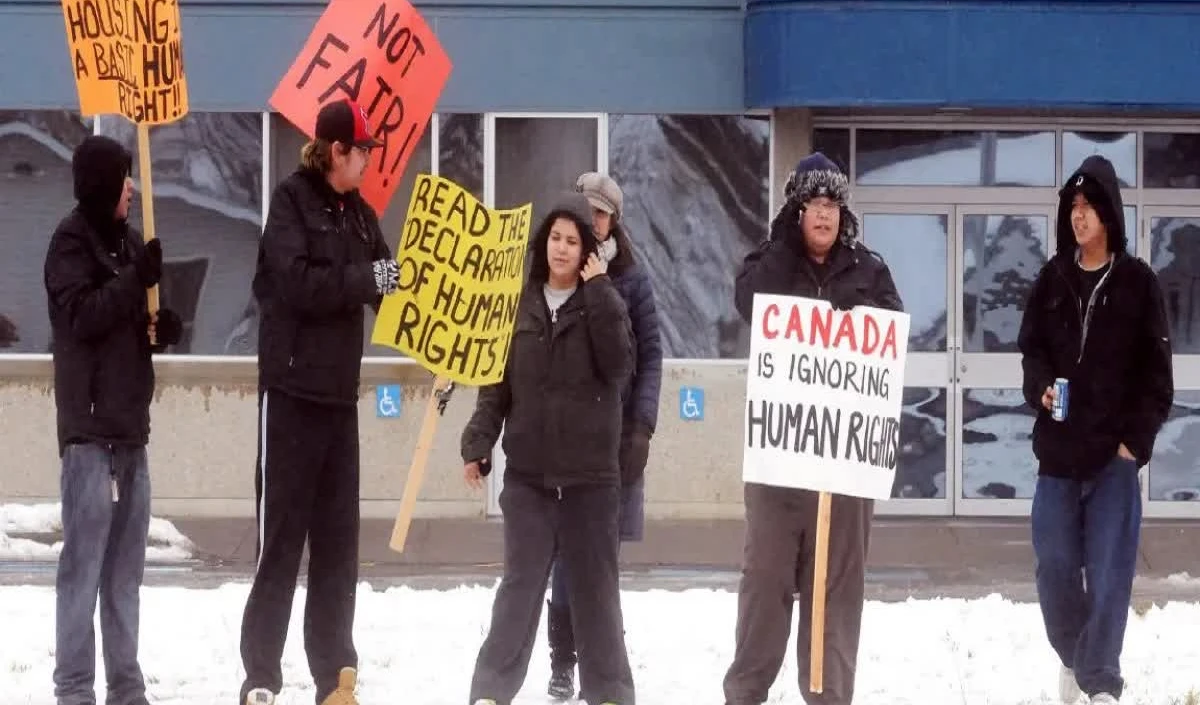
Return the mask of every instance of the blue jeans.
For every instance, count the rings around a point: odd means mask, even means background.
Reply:
[[[145,684],[138,660],[139,592],[143,577],[150,512],[150,485],[145,447],[120,448],[91,444],[67,445],[62,458],[61,484],[63,539],[56,580],[56,662],[53,677],[58,705],[91,705],[97,702],[94,688],[96,665],[94,621],[98,598],[108,705],[128,705],[144,697]]]
[[[1092,481],[1079,481],[1043,476],[1038,479],[1032,506],[1032,534],[1036,563],[1036,583],[1048,640],[1064,665],[1074,670],[1079,687],[1090,696],[1105,692],[1119,698],[1124,686],[1119,664],[1137,561],[1142,507],[1136,463],[1117,456]]]

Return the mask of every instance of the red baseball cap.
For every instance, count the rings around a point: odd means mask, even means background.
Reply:
[[[363,148],[381,147],[383,143],[375,139],[368,123],[366,111],[354,101],[346,99],[326,103],[319,111],[316,122],[315,137],[330,142],[337,142]]]

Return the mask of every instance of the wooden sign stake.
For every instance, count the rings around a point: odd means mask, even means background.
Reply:
[[[142,226],[144,242],[149,242],[155,238],[154,214],[153,204],[151,154],[149,134],[149,126],[145,124],[137,124],[137,133],[142,212]],[[153,316],[159,310],[159,288],[157,284],[147,290],[148,311]],[[151,344],[157,343],[152,339]]]
[[[454,381],[439,376],[435,381],[428,400],[400,506],[394,525],[389,544],[390,548],[397,552],[403,552],[429,456],[435,437],[439,417],[444,411],[454,387]]]
[[[819,498],[816,530],[813,578],[813,591],[811,615],[810,664],[810,693],[823,693],[823,679],[825,612],[831,506],[832,495],[828,492],[820,492]]]

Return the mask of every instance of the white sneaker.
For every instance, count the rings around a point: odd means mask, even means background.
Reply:
[[[1108,693],[1099,693],[1092,696],[1090,700],[1091,705],[1118,705],[1118,699],[1110,694]]]
[[[474,703],[474,705],[497,705],[497,701],[493,699],[477,699]]]
[[[1083,694],[1076,680],[1073,670],[1063,665],[1060,670],[1059,689],[1060,700],[1065,705],[1074,705]]]
[[[246,705],[274,705],[275,701],[275,697],[272,692],[264,688],[255,688],[248,692],[246,699]]]

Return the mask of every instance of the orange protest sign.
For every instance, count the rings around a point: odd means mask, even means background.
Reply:
[[[316,117],[322,104],[348,97],[366,110],[376,138],[384,144],[373,152],[360,191],[378,213],[382,213],[398,185],[410,157],[426,129],[439,96],[451,70],[451,61],[423,18],[407,0],[332,0],[318,21],[305,46],[272,95],[270,105],[310,137],[314,134]]]
[[[81,115],[120,114],[137,124],[154,125],[174,122],[188,113],[188,93],[184,69],[178,0],[61,0],[70,59],[77,86]]]

